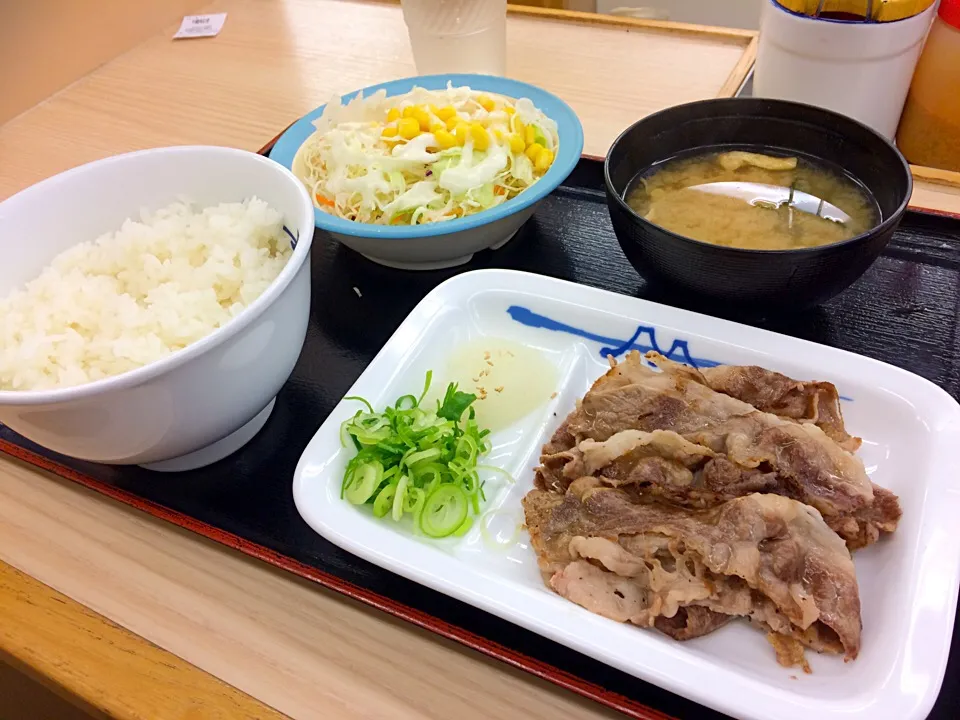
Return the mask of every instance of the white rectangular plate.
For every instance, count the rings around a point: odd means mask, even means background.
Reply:
[[[762,633],[737,621],[704,638],[680,644],[656,632],[606,620],[561,598],[544,586],[525,530],[509,547],[498,546],[478,523],[465,537],[434,542],[415,535],[408,526],[374,519],[368,507],[356,507],[338,498],[345,464],[353,451],[341,449],[339,425],[358,410],[355,402],[341,401],[308,445],[295,472],[294,493],[297,509],[314,530],[333,543],[373,563],[515,623],[633,675],[721,711],[742,718],[793,720],[919,720],[927,715],[939,692],[948,656],[960,580],[960,406],[936,385],[904,370],[848,352],[584,286],[515,271],[485,270],[462,274],[438,286],[411,313],[351,389],[379,409],[405,394],[419,392],[427,369],[442,370],[457,345],[483,337],[506,338],[540,349],[558,368],[557,396],[515,425],[492,436],[494,447],[487,462],[510,471],[517,482],[491,482],[487,506],[496,529],[522,524],[521,497],[531,489],[540,448],[593,381],[608,368],[604,353],[628,348],[657,349],[669,357],[699,364],[757,364],[800,379],[833,381],[840,390],[848,430],[864,439],[860,454],[873,481],[899,494],[904,515],[896,534],[854,555],[862,600],[863,644],[856,662],[811,654],[812,675],[780,667]]]

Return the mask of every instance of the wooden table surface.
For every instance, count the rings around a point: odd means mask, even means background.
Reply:
[[[66,168],[119,152],[163,145],[197,143],[226,145],[256,150],[292,121],[327,101],[333,94],[416,74],[399,5],[321,0],[222,0],[210,8],[229,12],[225,27],[217,38],[172,42],[170,33],[160,33],[0,128],[0,198]],[[575,14],[518,7],[508,23],[508,74],[540,85],[569,101],[586,127],[585,153],[603,156],[612,139],[639,117],[672,104],[734,92],[752,63],[753,34],[746,31],[693,32],[668,23],[603,23],[599,15],[587,24],[551,17]]]
[[[86,709],[111,718],[267,718],[285,715],[300,718],[598,718],[610,715],[605,709],[528,675],[22,463],[0,457],[0,657]],[[221,0],[206,10],[229,13],[218,38],[173,42],[171,26],[0,127],[0,199],[64,169],[108,155],[151,146],[203,143],[257,150],[293,120],[338,93],[415,73],[398,6],[333,0]],[[638,117],[679,102],[734,93],[753,61],[753,33],[525,11],[510,14],[508,74],[544,86],[569,101],[584,122],[586,154],[603,155],[614,136]]]

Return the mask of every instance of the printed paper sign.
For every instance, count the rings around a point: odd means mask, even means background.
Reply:
[[[216,13],[218,14],[196,15],[185,16],[179,29],[173,37],[176,39],[206,37],[212,37],[217,35],[223,27],[227,14],[225,13]]]

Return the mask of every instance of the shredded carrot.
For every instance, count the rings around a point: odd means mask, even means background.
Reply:
[[[319,204],[324,205],[330,207],[335,207],[336,205],[335,201],[327,198],[317,193],[316,199]]]
[[[494,190],[494,193],[498,195],[505,195],[507,192],[506,188],[502,186],[496,186]]]

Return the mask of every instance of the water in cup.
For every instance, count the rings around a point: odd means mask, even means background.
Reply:
[[[453,73],[457,72],[504,75],[506,70],[506,0],[400,0],[407,26],[418,74]]]

